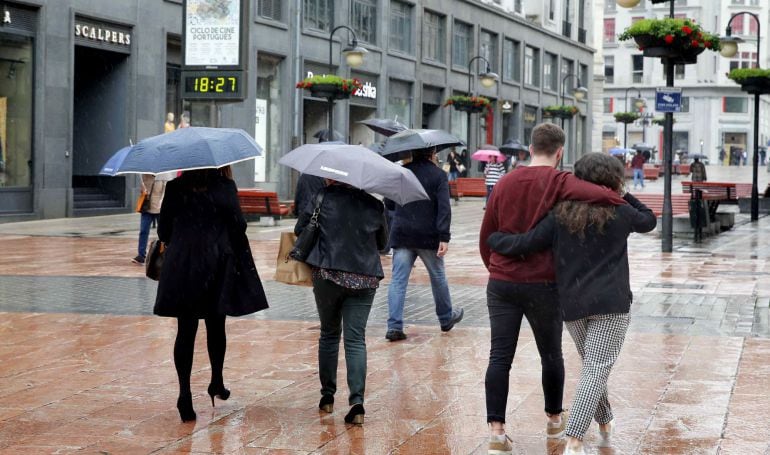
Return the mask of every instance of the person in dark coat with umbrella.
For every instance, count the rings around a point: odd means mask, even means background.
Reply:
[[[160,214],[158,229],[159,240],[167,244],[154,309],[156,315],[177,318],[178,328],[174,349],[174,358],[180,389],[177,407],[183,422],[195,420],[190,384],[195,338],[200,318],[206,322],[208,355],[211,363],[211,380],[207,391],[214,405],[214,396],[226,401],[231,392],[224,387],[223,368],[226,346],[225,317],[246,315],[267,308],[267,300],[256,269],[245,232],[246,226],[237,198],[237,190],[228,166],[221,169],[204,169],[183,172],[182,176],[168,183]]]

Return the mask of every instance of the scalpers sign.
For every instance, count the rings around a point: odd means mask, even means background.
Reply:
[[[240,6],[241,0],[187,0],[186,4],[185,53],[185,66],[235,66],[240,64]]]
[[[131,34],[122,31],[118,31],[93,25],[77,23],[75,25],[75,36],[106,43],[117,44],[126,46],[130,46],[131,42]]]

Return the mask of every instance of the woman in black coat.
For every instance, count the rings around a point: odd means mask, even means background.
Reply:
[[[230,178],[230,168],[206,169],[183,172],[182,176],[168,183],[161,209],[158,227],[159,240],[166,244],[165,255],[160,277],[154,311],[156,315],[178,318],[178,329],[174,349],[174,360],[179,380],[180,390],[177,406],[182,422],[195,420],[190,384],[195,338],[200,318],[205,320],[207,331],[207,345],[211,366],[211,382],[207,390],[213,405],[215,396],[225,401],[230,395],[223,382],[223,365],[226,347],[225,316],[241,316],[267,308],[267,301],[253,259],[245,233],[246,225],[238,202],[236,185]]]
[[[305,262],[312,267],[313,290],[321,323],[318,356],[322,398],[319,404],[321,410],[332,413],[335,394],[340,337],[344,332],[344,339],[350,411],[345,417],[345,423],[363,424],[365,410],[363,406],[367,365],[366,356],[365,329],[375,293],[384,275],[380,260],[379,251],[385,247],[388,239],[387,224],[382,203],[365,192],[346,185],[327,180],[327,185],[303,208],[295,228],[295,233],[299,236],[307,226],[320,197],[322,197],[318,218],[319,235]]]

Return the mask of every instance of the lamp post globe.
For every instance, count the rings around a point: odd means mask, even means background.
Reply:
[[[342,51],[345,56],[346,62],[349,67],[356,68],[363,64],[364,56],[368,51],[360,46],[355,45],[347,48]]]
[[[496,84],[499,77],[496,73],[492,72],[486,72],[479,75],[480,82],[483,87],[487,88],[491,88]]]
[[[616,0],[616,3],[620,6],[626,8],[632,8],[636,6],[640,3],[640,0]]]
[[[645,107],[646,105],[645,100],[641,98],[637,98],[634,103],[634,104],[637,109],[641,109]]]
[[[579,101],[583,100],[586,96],[588,94],[588,90],[584,87],[580,86],[582,87],[577,87],[573,93],[574,98]]]
[[[738,50],[738,46],[739,40],[732,37],[724,37],[720,39],[721,48],[720,51],[720,55],[726,58],[732,58],[737,54]]]

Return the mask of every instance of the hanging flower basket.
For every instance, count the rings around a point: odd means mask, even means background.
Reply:
[[[634,122],[640,118],[640,114],[636,112],[619,112],[614,114],[616,122],[625,124],[629,124]]]
[[[490,106],[490,101],[488,98],[481,96],[475,97],[471,97],[459,95],[455,95],[447,99],[444,104],[444,107],[453,106],[455,110],[473,113],[479,113]]]
[[[552,117],[568,119],[572,117],[580,111],[576,106],[572,105],[552,105],[543,108],[543,112],[544,116],[548,117]]]
[[[305,89],[309,91],[313,97],[324,98],[331,100],[348,98],[362,88],[362,83],[357,79],[347,79],[332,75],[317,75],[303,80],[295,84],[297,88]]]
[[[636,22],[624,31],[619,37],[620,41],[634,40],[645,57],[671,58],[675,64],[693,64],[697,62],[697,56],[706,50],[719,51],[721,47],[719,37],[703,30],[701,26],[690,19],[666,18],[662,19],[643,19]]]
[[[728,74],[728,79],[729,78],[741,85],[741,90],[753,94],[770,94],[770,69],[750,68],[740,68],[734,69]]]
[[[652,124],[660,126],[664,126],[665,124],[665,117],[655,117],[657,118],[653,118],[651,121]],[[676,118],[672,119],[674,120],[673,123],[676,123]]]

